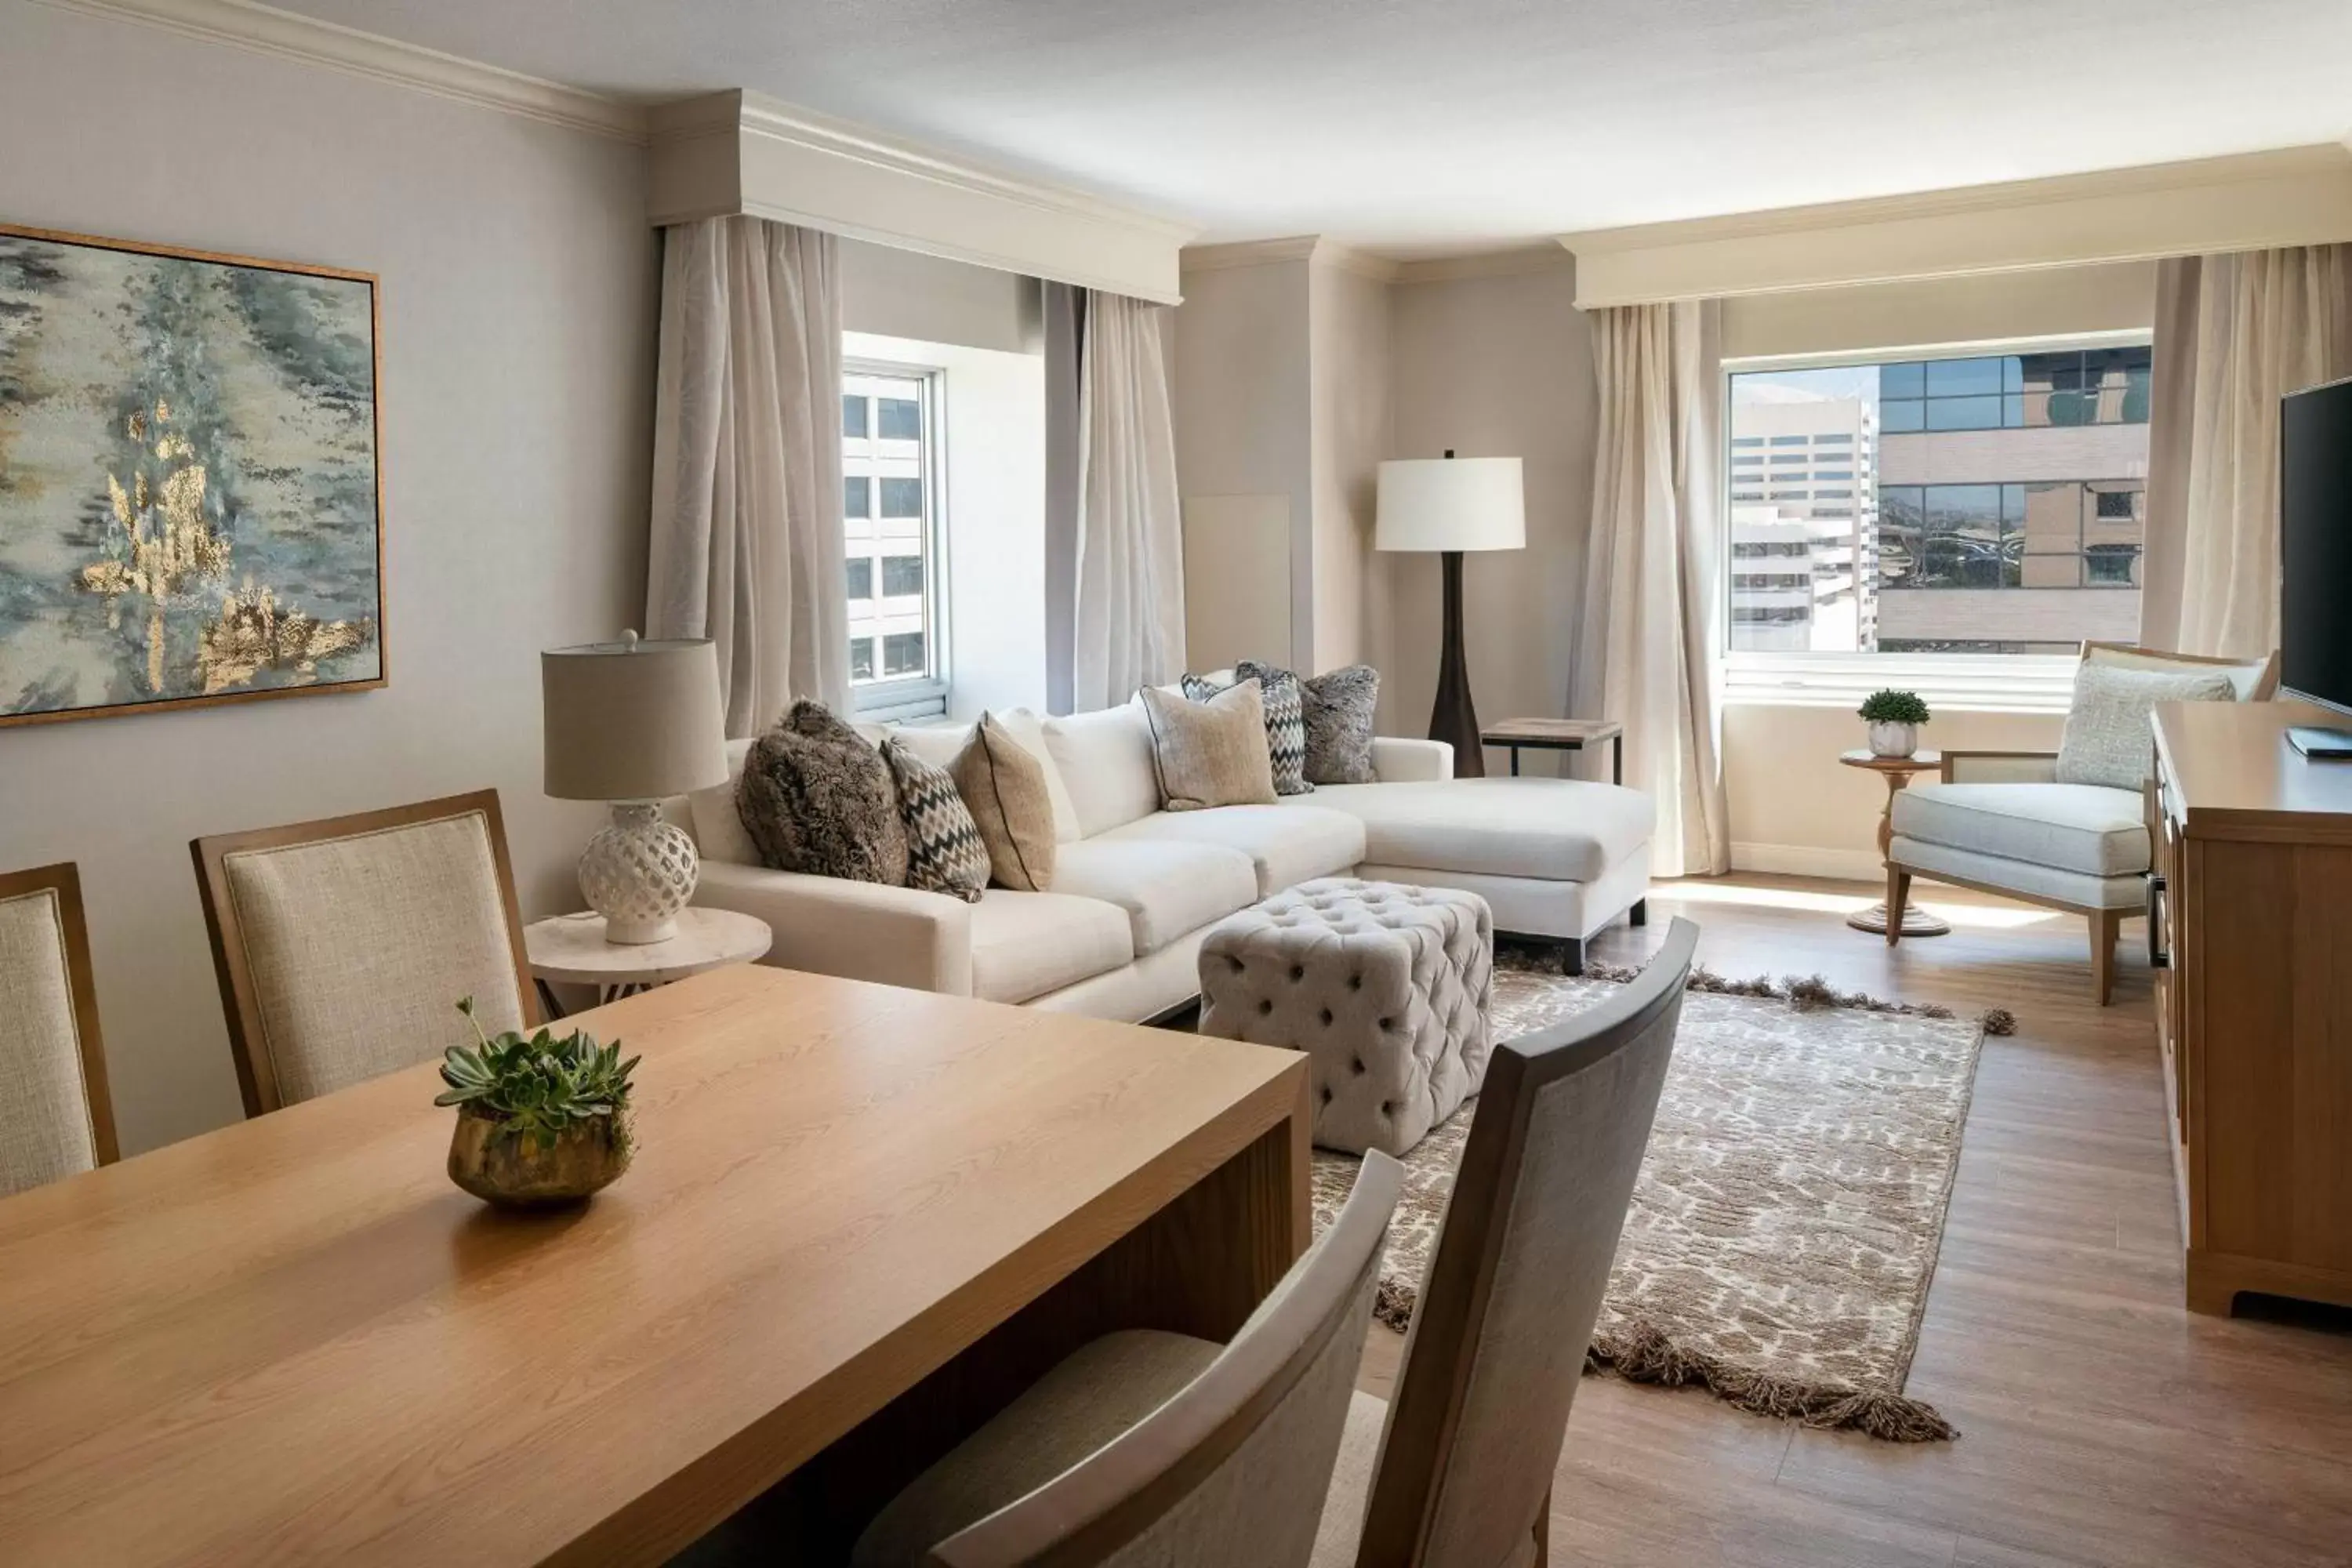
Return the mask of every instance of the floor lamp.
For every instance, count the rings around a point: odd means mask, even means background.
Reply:
[[[1442,459],[1388,460],[1379,465],[1375,548],[1381,551],[1442,552],[1444,593],[1441,667],[1428,735],[1454,745],[1456,777],[1484,777],[1480,731],[1466,670],[1463,639],[1462,558],[1465,551],[1513,550],[1525,547],[1522,461],[1518,458],[1456,458],[1450,449]]]

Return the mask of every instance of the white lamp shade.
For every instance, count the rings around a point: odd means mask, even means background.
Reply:
[[[716,785],[727,779],[723,719],[714,645],[708,641],[641,641],[632,634],[626,641],[557,648],[541,654],[544,738],[544,793],[557,798],[611,802],[656,800]]]
[[[1525,545],[1522,459],[1516,458],[1474,458],[1383,461],[1379,465],[1375,548],[1383,551],[1477,551],[1519,549]]]

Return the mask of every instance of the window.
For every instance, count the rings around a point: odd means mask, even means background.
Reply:
[[[1757,671],[1749,689],[1904,683],[1936,688],[1935,665],[1842,667],[1812,656],[1990,656],[1958,669],[1985,705],[2011,706],[1982,693],[2032,689],[2032,706],[2063,704],[2059,659],[2084,639],[2136,640],[2146,507],[2150,345],[2110,338],[2070,347],[2033,346],[1890,362],[1825,359],[1734,364],[1727,374],[1729,442],[1743,448],[1808,446],[1804,456],[1771,453],[1772,481],[1799,480],[1780,465],[1811,460],[1813,489],[1737,490],[1727,528],[1733,561],[1754,559],[1762,533],[1808,531],[1815,581],[1810,594],[1795,595],[1770,573],[1733,570],[1725,603],[1733,695],[1742,692],[1742,668]],[[2001,659],[2021,659],[2013,677],[1997,673]]]
[[[844,521],[850,619],[851,670],[858,708],[913,718],[945,711],[946,673],[939,652],[942,598],[933,564],[940,557],[944,527],[940,500],[942,445],[940,374],[914,368],[860,363],[846,368],[844,377]]]

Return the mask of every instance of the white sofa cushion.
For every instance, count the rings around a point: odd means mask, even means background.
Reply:
[[[1056,842],[1066,843],[1082,837],[1071,794],[1046,742],[1041,716],[1024,708],[991,711],[1018,745],[1038,760],[1045,774],[1054,818]],[[974,724],[899,725],[891,730],[919,758],[947,770],[972,737]]]
[[[2049,783],[1941,784],[1916,784],[1895,795],[1891,828],[1900,837],[2102,879],[2145,872],[2151,863],[2142,796],[2137,791],[2081,784]]]
[[[1130,920],[1135,953],[1155,952],[1179,937],[1244,909],[1259,898],[1255,867],[1249,856],[1225,846],[1166,839],[1096,838],[1058,847],[1053,890],[1101,900],[1125,909]]]
[[[1362,820],[1366,835],[1365,859],[1390,868],[1416,868],[1549,880],[1592,882],[1650,843],[1655,823],[1655,805],[1647,794],[1614,785],[1570,780],[1506,777],[1320,787],[1312,798],[1318,808],[1346,812]]]
[[[1101,836],[1105,841],[1159,840],[1218,845],[1240,851],[1251,859],[1256,876],[1256,896],[1262,898],[1311,879],[1345,873],[1364,858],[1364,824],[1348,813],[1318,810],[1311,805],[1247,805],[1176,813],[1157,813]],[[1288,797],[1305,802],[1316,797]]]
[[[1132,700],[1119,707],[1043,721],[1044,741],[1071,800],[1080,837],[1088,838],[1150,815],[1159,809],[1160,798],[1151,733],[1139,700]]]
[[[971,911],[971,968],[972,994],[989,1000],[1015,1004],[1126,965],[1135,957],[1129,916],[1123,909],[1097,900],[1056,892],[1032,893],[991,887],[978,904],[964,906]]]
[[[722,784],[691,793],[687,801],[694,837],[701,860],[751,866],[763,864],[755,843],[742,824],[735,799],[740,777],[752,741],[748,738],[728,742],[725,748],[729,775]]]

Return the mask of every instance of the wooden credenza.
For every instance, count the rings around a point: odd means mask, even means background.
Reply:
[[[2150,943],[2157,981],[2156,1007],[2186,1240],[2186,1302],[2191,1310],[2226,1315],[2244,1291],[2352,1305],[2352,763],[2312,763],[2286,742],[2289,725],[2347,722],[2305,704],[2194,702],[2159,705],[2155,713],[2157,770],[2148,793],[2155,872],[2150,888]]]

